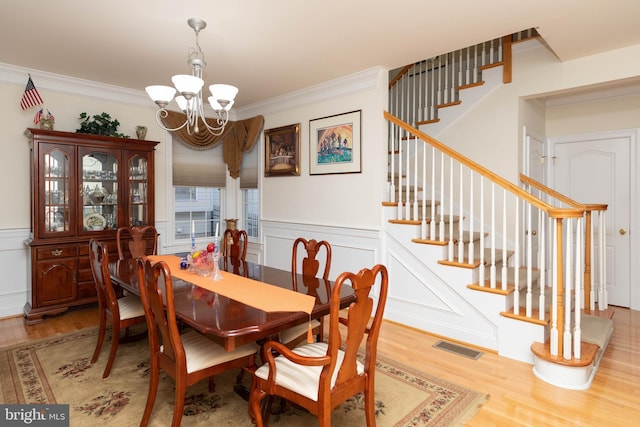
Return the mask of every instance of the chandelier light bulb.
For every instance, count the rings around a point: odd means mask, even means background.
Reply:
[[[172,87],[161,85],[152,85],[146,87],[145,90],[152,100],[162,108],[163,108],[172,101],[174,96],[176,92],[176,89]]]
[[[195,76],[189,75],[174,75],[172,78],[172,82],[173,82],[178,92],[187,98],[194,96],[199,92],[200,92],[204,84],[203,80]]]
[[[202,90],[204,83],[202,72],[206,65],[203,54],[198,41],[199,32],[206,27],[206,21],[196,18],[188,19],[188,25],[194,30],[196,38],[195,47],[190,48],[187,62],[191,69],[192,75],[181,74],[172,76],[172,81],[175,87],[156,85],[147,86],[145,89],[149,96],[160,108],[156,113],[156,120],[159,126],[168,131],[173,132],[185,128],[188,134],[199,133],[199,120],[212,135],[221,135],[228,121],[228,112],[231,108],[238,93],[238,88],[234,86],[225,84],[213,84],[208,87],[212,94],[208,99],[209,103],[218,116],[214,121],[206,122],[205,117]],[[184,112],[186,116],[185,122],[175,128],[169,128],[165,126],[162,119],[168,116],[167,106],[178,92],[175,100],[180,110]]]

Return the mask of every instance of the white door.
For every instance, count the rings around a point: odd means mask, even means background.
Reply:
[[[528,133],[525,127],[524,133],[525,137],[525,153],[526,157],[524,162],[525,168],[524,174],[542,184],[547,185],[546,174],[546,169],[547,157],[545,153],[545,145],[544,138]],[[540,258],[542,254],[539,247],[539,241],[540,233],[543,232],[535,208],[530,211],[524,213],[525,218],[524,233],[525,245],[528,245],[528,238],[531,242],[532,267],[537,267],[541,265]],[[537,190],[533,190],[532,194],[539,198],[539,195]],[[548,259],[546,265],[550,265]],[[546,284],[550,283],[547,279]]]
[[[625,307],[630,306],[630,202],[630,169],[632,136],[619,133],[603,134],[553,141],[551,145],[554,155],[553,170],[555,178],[554,189],[581,203],[607,204],[606,221],[606,280],[607,297],[605,303]],[[594,226],[598,216],[593,216]],[[597,234],[593,241],[598,242]],[[591,274],[600,274],[593,270]]]

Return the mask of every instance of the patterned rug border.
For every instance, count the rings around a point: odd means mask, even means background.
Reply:
[[[428,399],[422,402],[406,415],[396,426],[417,426],[421,425],[440,426],[462,426],[471,420],[488,400],[490,395],[481,393],[396,361],[387,356],[378,353],[376,367],[378,375],[383,374],[422,390],[435,392],[445,390],[459,394],[456,404],[453,408],[440,408],[436,411],[430,411],[431,406],[427,404]],[[66,342],[85,337],[91,337],[97,335],[97,327],[89,327],[83,329],[63,334],[16,343],[0,348],[0,395],[6,403],[20,403],[16,391],[21,388],[17,381],[12,380],[18,376],[17,372],[12,372],[11,365],[8,361],[8,355],[13,351],[20,348],[30,352],[45,345],[53,345]],[[55,401],[55,397],[47,382],[43,387],[43,393]],[[46,377],[39,365],[34,367],[38,372],[38,376]]]

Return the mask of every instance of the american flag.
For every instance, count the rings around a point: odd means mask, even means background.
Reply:
[[[34,124],[36,124],[37,125],[40,121],[42,117],[43,113],[43,109],[40,109],[36,114],[34,118]]]
[[[23,111],[34,106],[39,105],[44,103],[38,92],[30,76],[29,76],[27,84],[23,95],[20,104]]]

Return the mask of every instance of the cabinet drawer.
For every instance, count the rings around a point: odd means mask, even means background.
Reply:
[[[36,249],[36,259],[40,260],[76,257],[78,253],[78,249],[77,245],[73,244],[67,245],[56,245],[40,247]]]

